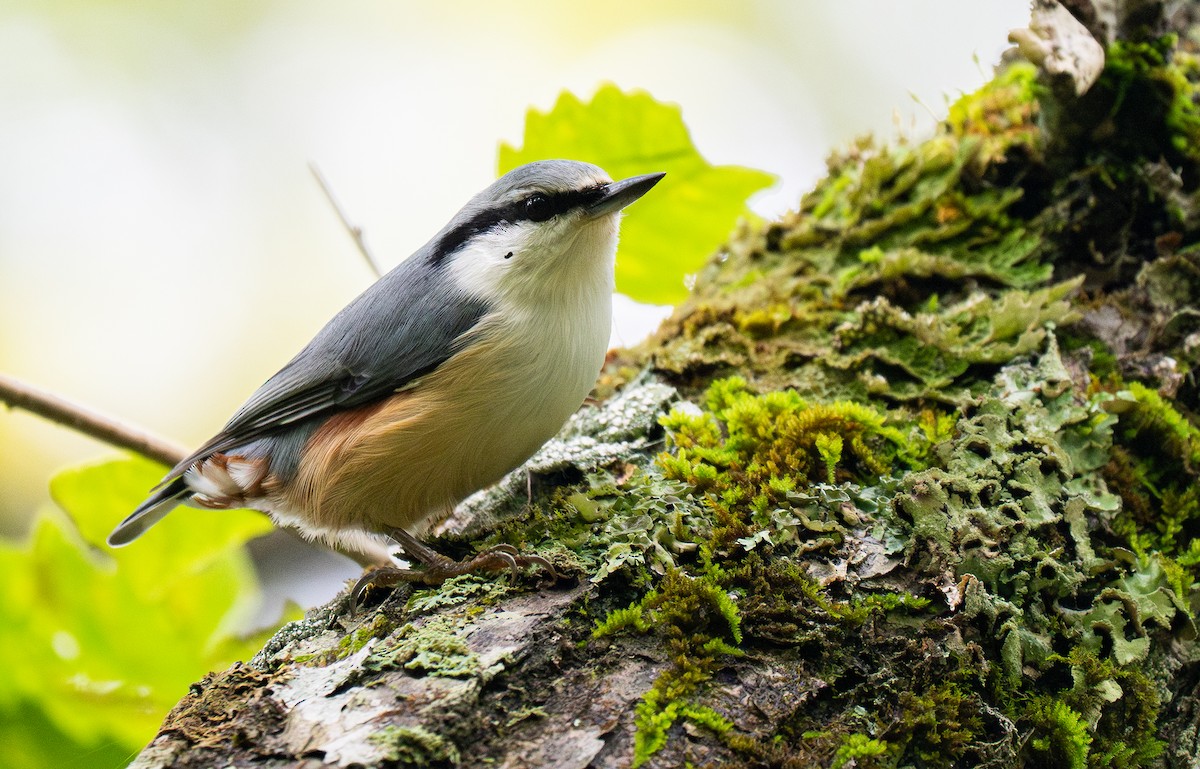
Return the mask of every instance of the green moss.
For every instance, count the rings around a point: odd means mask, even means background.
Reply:
[[[742,654],[738,646],[747,642],[798,645],[813,644],[815,648],[833,652],[839,635],[847,637],[871,618],[898,613],[919,613],[928,607],[927,598],[888,592],[859,595],[847,601],[834,600],[813,580],[800,573],[795,564],[783,559],[763,560],[756,551],[735,564],[710,562],[696,578],[673,570],[637,604],[610,612],[594,629],[593,638],[611,637],[627,632],[650,633],[659,639],[669,663],[636,708],[635,766],[642,764],[666,745],[669,729],[682,718],[716,733],[727,745],[750,755],[769,755],[775,749],[733,729],[729,720],[699,702],[708,681],[727,656]]]
[[[1123,769],[1150,765],[1163,751],[1164,745],[1156,736],[1159,708],[1159,698],[1152,684],[1143,672],[1132,666],[1121,666],[1082,647],[1077,647],[1060,663],[1069,666],[1072,683],[1071,689],[1060,695],[1060,700],[1082,716],[1092,737],[1089,760],[1089,766]]]
[[[681,712],[681,716],[696,725],[705,728],[719,736],[727,735],[733,731],[734,725],[726,718],[710,708],[697,705],[686,705]]]
[[[1067,769],[1087,769],[1092,739],[1086,724],[1080,715],[1064,702],[1048,697],[1038,697],[1027,706],[1024,717],[1034,728],[1034,735],[1029,741],[1028,746],[1032,759],[1043,765],[1063,767]]]
[[[1160,445],[1164,455],[1181,463],[1187,470],[1200,471],[1200,429],[1193,425],[1156,392],[1137,382],[1131,382],[1128,386],[1128,392],[1136,406],[1122,414],[1121,425],[1122,437],[1129,442],[1137,440]]]
[[[868,406],[844,401],[830,404],[807,404],[794,390],[752,395],[743,379],[734,377],[713,382],[706,395],[707,411],[699,413],[678,408],[662,419],[673,449],[657,457],[665,476],[702,493],[715,512],[714,546],[723,548],[776,524],[787,525],[771,516],[781,505],[802,501],[804,491],[817,484],[879,477],[898,465],[913,464],[913,428],[906,433],[888,423],[888,416]],[[841,527],[807,519],[808,528],[823,533],[837,532]]]
[[[961,764],[977,742],[987,735],[981,711],[981,702],[977,696],[964,692],[960,685],[952,682],[941,682],[922,692],[901,692],[898,698],[898,715],[882,735],[896,748],[895,752],[901,757],[924,767],[952,767]]]
[[[865,734],[855,733],[847,736],[835,754],[831,769],[840,769],[848,765],[858,767],[877,767],[890,765],[890,762],[883,763],[877,759],[887,756],[891,748],[887,742],[873,738]]]
[[[725,575],[729,585],[744,596],[738,601],[748,637],[775,645],[794,646],[835,654],[836,650],[823,646],[850,639],[868,620],[893,613],[918,614],[929,606],[928,598],[890,592],[859,592],[847,600],[836,600],[816,581],[803,572],[794,560],[783,558],[765,559],[756,552],[727,567]]]
[[[381,639],[386,637],[396,628],[397,623],[382,612],[376,612],[369,621],[361,623],[341,639],[338,645],[336,653],[336,659],[342,659],[358,652],[369,642],[373,639]]]
[[[1140,553],[1161,552],[1186,568],[1192,580],[1200,574],[1200,430],[1156,392],[1137,382],[1132,382],[1104,405],[1120,417],[1116,438],[1120,451],[1115,453],[1106,471],[1116,481],[1125,505],[1114,527],[1128,539],[1131,548]]]
[[[729,722],[712,710],[689,701],[712,675],[722,657],[741,654],[736,646],[742,639],[739,614],[728,595],[709,578],[691,578],[677,569],[667,573],[659,588],[649,592],[639,604],[613,612],[592,633],[597,638],[632,629],[641,632],[653,631],[663,642],[670,660],[669,667],[662,672],[634,711],[636,724],[634,766],[640,766],[666,744],[668,730],[682,716],[719,733],[729,732]]]
[[[592,635],[593,639],[598,639],[631,629],[641,633],[647,632],[651,628],[642,600],[624,609],[613,610],[603,621],[596,622]]]
[[[993,146],[1005,153],[1013,142],[1036,146],[1040,138],[1034,119],[1038,99],[1044,92],[1039,85],[1037,68],[1028,62],[1016,62],[997,73],[996,77],[975,92],[964,95],[950,105],[946,121],[952,135],[960,137],[973,136],[1003,139]]]
[[[1172,33],[1150,41],[1116,41],[1108,47],[1105,69],[1098,84],[1099,93],[1112,99],[1108,117],[1118,124],[1121,147],[1129,153],[1144,157],[1161,152],[1164,145],[1194,163],[1200,161],[1200,110],[1195,101],[1197,73],[1194,56],[1180,54],[1180,65],[1173,65],[1178,38]],[[1158,131],[1165,131],[1166,136],[1159,135]]]
[[[678,720],[683,719],[714,732],[719,737],[727,736],[734,726],[724,717],[707,707],[695,705],[684,700],[706,676],[693,673],[663,683],[661,678],[636,707],[635,720],[637,731],[635,735],[633,767],[641,766],[666,745],[668,731]]]

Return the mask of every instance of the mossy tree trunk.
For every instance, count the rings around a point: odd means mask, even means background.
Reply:
[[[137,766],[479,766],[535,767],[716,766],[1200,766],[1200,665],[1194,621],[1200,565],[1200,119],[1200,38],[1188,5],[1039,3],[1031,30],[991,84],[959,101],[932,139],[890,146],[862,142],[830,159],[829,173],[792,216],[742,228],[701,274],[694,293],[649,343],[612,361],[601,384],[604,405],[586,410],[520,474],[465,507],[447,525],[442,547],[462,553],[502,541],[536,551],[569,576],[553,585],[469,577],[380,598],[352,617],[341,599],[284,628],[252,662],[203,679],[173,711]]]

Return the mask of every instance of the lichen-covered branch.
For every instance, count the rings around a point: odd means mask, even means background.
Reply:
[[[957,102],[933,137],[884,147],[866,139],[830,159],[828,176],[781,221],[743,227],[701,273],[692,296],[648,343],[613,360],[601,382],[602,405],[583,411],[557,440],[500,486],[467,502],[444,527],[440,546],[456,555],[504,541],[538,553],[568,577],[556,585],[462,576],[438,588],[380,597],[353,618],[338,601],[283,630],[254,661],[203,680],[169,717],[137,766],[417,766],[598,767],[1194,766],[1200,747],[1200,649],[1196,641],[1200,537],[1200,34],[1171,3],[1063,4],[1103,53],[1103,67],[1064,86],[1054,30],[1022,41],[1044,68],[1014,56],[987,86]]]

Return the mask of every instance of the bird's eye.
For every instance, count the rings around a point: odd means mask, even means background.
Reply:
[[[522,203],[524,216],[528,219],[534,222],[539,222],[546,221],[554,215],[553,207],[549,199],[544,195],[535,193],[526,198]]]

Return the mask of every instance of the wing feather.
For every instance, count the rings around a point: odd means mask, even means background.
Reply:
[[[163,483],[167,485],[197,461],[217,452],[224,452],[284,429],[333,412],[359,407],[386,397],[432,371],[459,350],[464,337],[489,310],[485,303],[453,289],[448,275],[424,253],[418,252],[379,280],[337,314],[302,351],[257,390],[218,433],[165,476]]]

